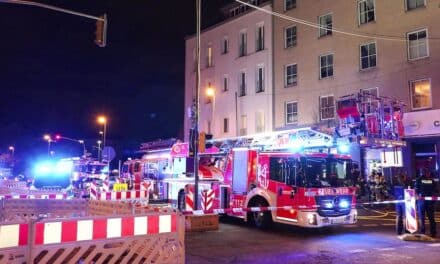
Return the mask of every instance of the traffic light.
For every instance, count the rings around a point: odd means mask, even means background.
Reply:
[[[213,135],[211,134],[205,134],[205,148],[210,148],[214,145],[212,144],[214,143],[206,142],[213,139]]]
[[[101,16],[100,15],[100,20],[97,20],[96,23],[95,40],[95,44],[99,46],[100,47],[104,47],[106,46],[106,42],[107,24],[107,15],[105,14]]]

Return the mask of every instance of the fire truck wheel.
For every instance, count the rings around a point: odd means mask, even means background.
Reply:
[[[257,228],[261,229],[265,229],[266,228],[270,225],[272,221],[270,211],[265,211],[261,212],[249,212],[248,215],[249,222],[257,227]],[[248,206],[251,207],[267,207],[268,205],[267,201],[264,198],[260,197],[256,197],[251,200]]]
[[[185,192],[184,190],[180,190],[178,194],[178,199],[177,204],[178,210],[183,211],[186,209],[185,202]]]

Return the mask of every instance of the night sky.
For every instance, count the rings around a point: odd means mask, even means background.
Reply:
[[[97,114],[104,114],[109,116],[107,141],[116,148],[119,156],[137,148],[140,142],[162,138],[183,137],[184,53],[184,37],[195,33],[195,0],[144,0],[116,1],[57,0],[41,2],[97,16],[107,12],[109,23],[106,48],[99,48],[94,44],[95,21],[39,8],[0,3],[0,89],[1,93],[0,112],[0,152],[5,152],[10,144],[16,146],[16,156],[22,159],[47,152],[47,143],[41,139],[44,133],[59,133],[63,136],[86,140],[87,149],[91,150],[98,137],[99,125],[95,124]],[[231,1],[223,0],[203,0],[204,27],[219,20],[219,7]],[[54,144],[54,150],[72,155],[81,154],[81,145],[62,141]]]

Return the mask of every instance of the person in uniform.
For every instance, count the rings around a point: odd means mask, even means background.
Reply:
[[[403,173],[399,173],[393,182],[394,196],[395,200],[399,200],[396,204],[396,231],[398,235],[402,235],[404,230],[403,219],[405,212],[404,194],[404,190],[409,184],[408,180],[405,174]]]
[[[436,187],[436,183],[433,178],[431,172],[425,168],[422,172],[422,176],[417,179],[415,185],[415,190],[418,197],[417,204],[419,223],[420,231],[421,235],[425,233],[425,215],[427,215],[429,220],[430,226],[430,234],[432,238],[436,236],[435,208],[435,201],[424,200],[423,197],[432,197],[437,191]]]

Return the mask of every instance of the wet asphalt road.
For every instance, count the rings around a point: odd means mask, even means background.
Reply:
[[[394,212],[383,209],[379,210],[360,210],[360,215],[364,216],[356,225],[342,226],[320,229],[307,229],[284,225],[276,224],[268,230],[262,231],[249,226],[239,219],[229,218],[222,218],[219,231],[186,233],[186,263],[315,263],[369,263],[379,263],[383,264],[394,263],[404,264],[408,263],[435,264],[440,263],[440,240],[433,242],[416,242],[402,241],[395,235],[394,226]],[[440,213],[437,211],[437,220],[439,220]],[[439,234],[440,228],[438,223],[437,228]]]

